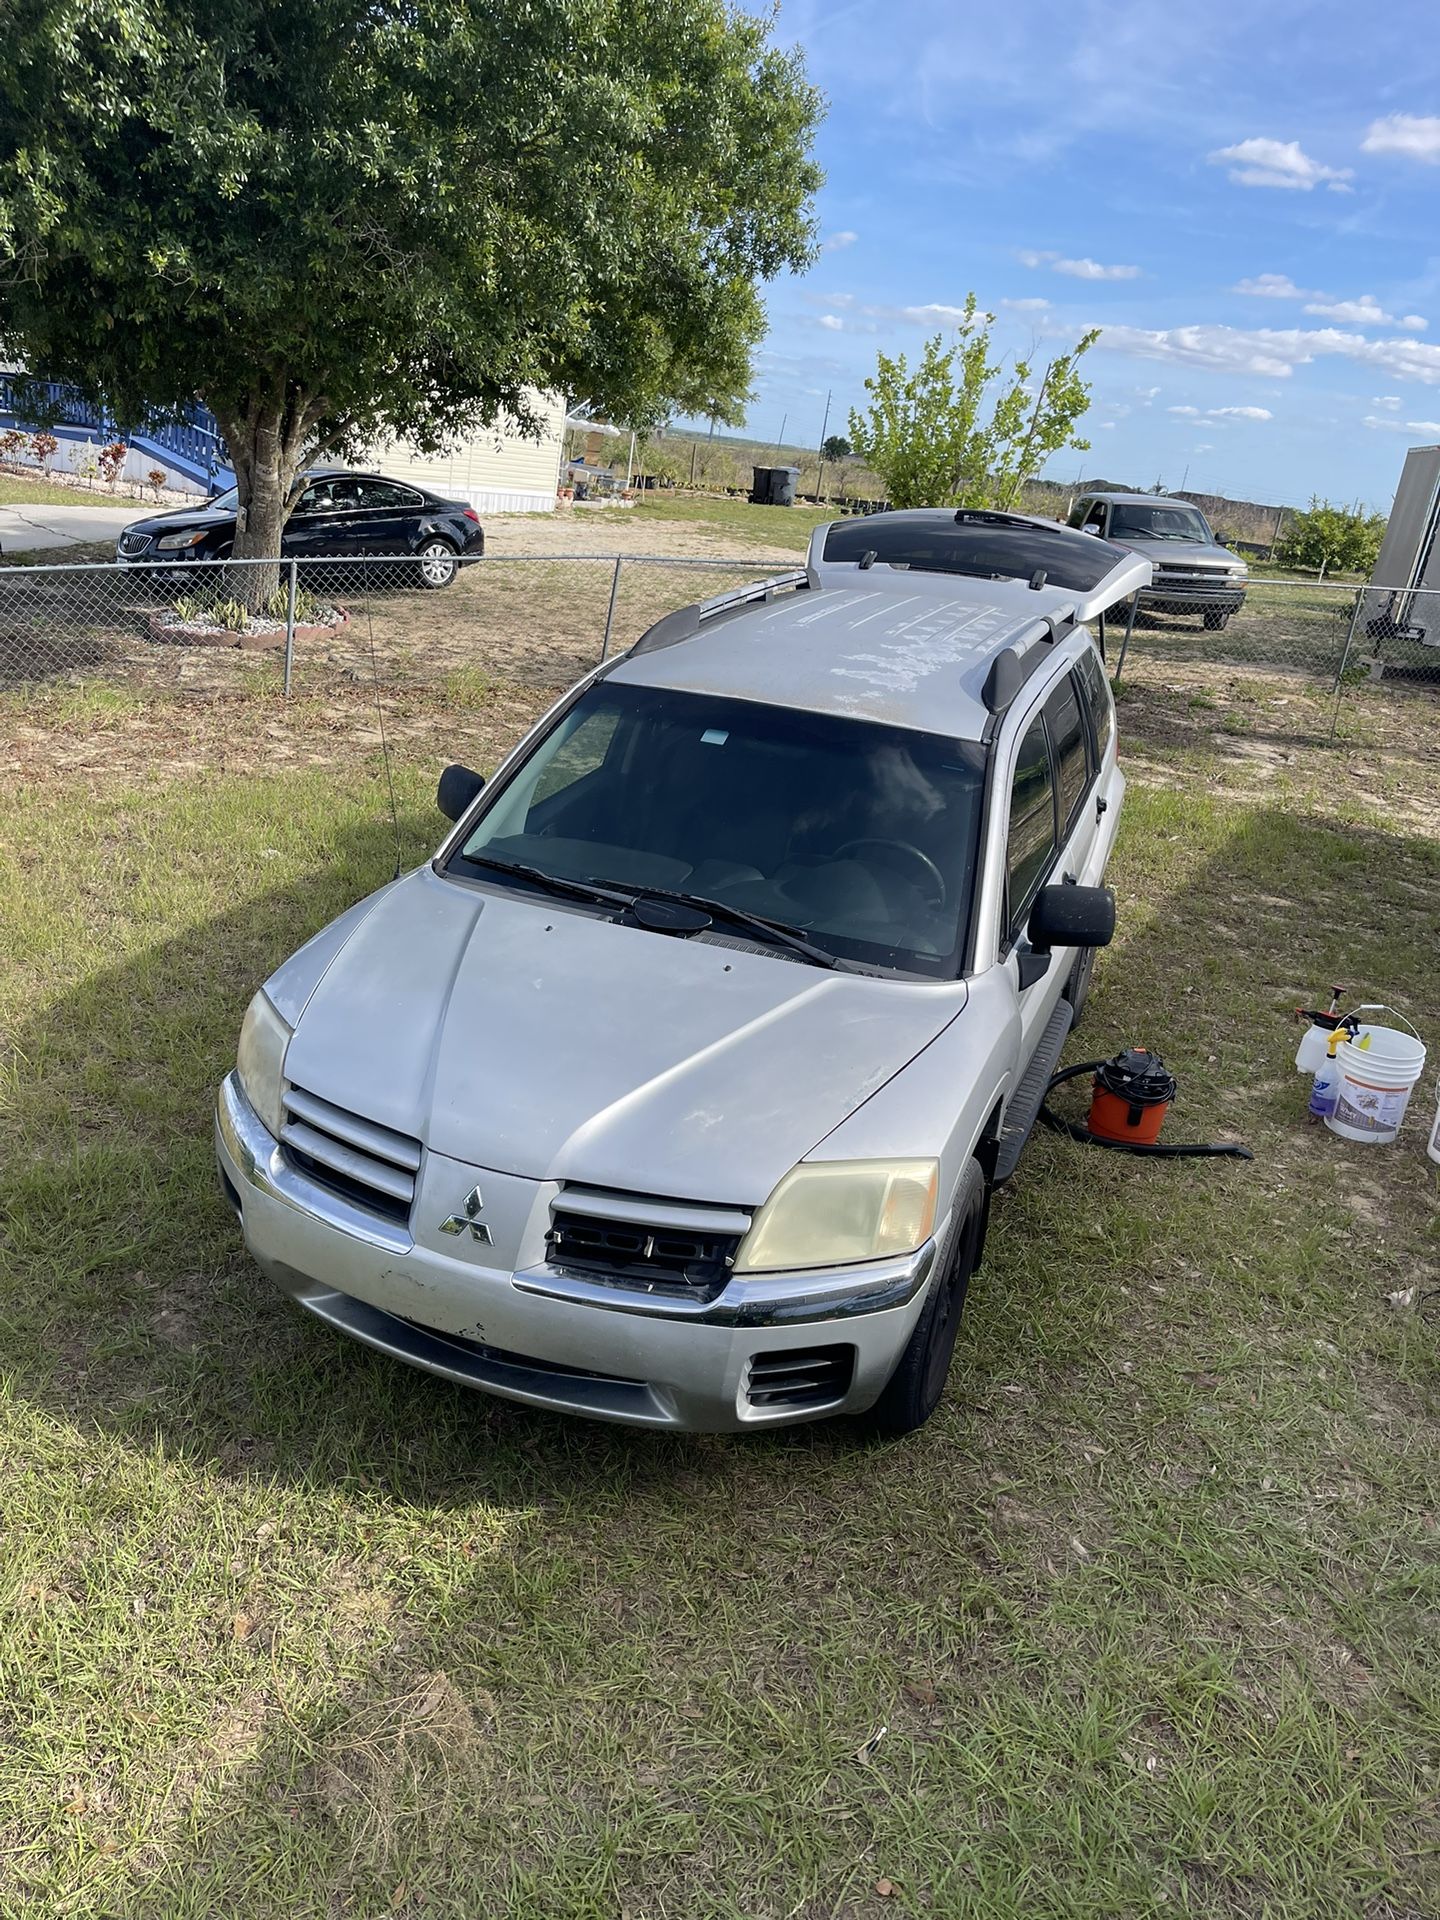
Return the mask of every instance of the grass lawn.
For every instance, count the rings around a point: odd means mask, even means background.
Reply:
[[[37,473],[34,477],[0,473],[0,506],[82,506],[100,501],[105,504],[125,504],[128,496],[75,488],[49,481]]]
[[[215,1187],[209,1109],[251,988],[311,930],[389,875],[395,861],[362,688],[280,705],[78,687],[0,700],[0,995],[10,1047],[0,1067],[0,1434],[5,1486],[0,1608],[0,1913],[130,1920],[408,1915],[562,1920],[863,1920],[890,1914],[1069,1920],[1184,1914],[1294,1920],[1418,1920],[1440,1909],[1440,1613],[1437,1609],[1437,1174],[1421,1147],[1433,1069],[1400,1145],[1366,1150],[1306,1128],[1289,1008],[1340,979],[1366,999],[1398,1000],[1439,1050],[1437,802],[1433,709],[1357,692],[1331,748],[1326,705],[1283,692],[1204,692],[1139,675],[1119,703],[1132,781],[1115,867],[1122,925],[1072,1057],[1150,1041],[1181,1076],[1171,1136],[1246,1138],[1255,1163],[1135,1164],[1041,1136],[999,1205],[945,1403],[925,1433],[885,1447],[823,1425],[764,1440],[676,1439],[538,1417],[407,1371],[309,1325],[251,1269]],[[540,696],[490,685],[469,715],[396,707],[404,858],[418,859],[441,831],[427,794],[452,751],[488,767]]]
[[[698,496],[677,492],[642,493],[627,516],[635,520],[690,524],[714,532],[717,550],[731,553],[737,544],[790,547],[803,554],[815,526],[836,517],[834,510],[800,507],[789,508],[756,506],[741,498]]]

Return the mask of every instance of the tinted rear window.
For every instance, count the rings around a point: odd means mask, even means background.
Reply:
[[[835,524],[827,533],[823,553],[825,561],[854,562],[871,550],[879,563],[978,577],[1029,578],[1038,568],[1045,571],[1047,584],[1075,593],[1091,590],[1127,556],[1104,540],[1060,526],[959,522],[948,516],[885,513]]]

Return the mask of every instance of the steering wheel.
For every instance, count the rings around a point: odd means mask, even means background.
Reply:
[[[934,861],[921,850],[911,844],[888,838],[866,836],[853,839],[845,843],[836,850],[837,858],[864,848],[883,848],[899,853],[921,868],[928,883],[927,893],[934,894],[927,903],[938,909],[944,908],[947,902],[947,887],[943,874]]]

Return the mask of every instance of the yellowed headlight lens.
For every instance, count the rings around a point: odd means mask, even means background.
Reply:
[[[933,1230],[938,1196],[939,1166],[933,1158],[889,1161],[849,1161],[802,1163],[789,1171],[757,1214],[736,1255],[735,1272],[750,1273],[839,1265],[906,1254],[921,1246]]]

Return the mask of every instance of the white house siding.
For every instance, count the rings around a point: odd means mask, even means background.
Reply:
[[[544,425],[539,439],[522,436],[508,420],[477,434],[441,455],[423,455],[397,442],[380,445],[372,452],[369,463],[398,479],[408,479],[448,497],[463,499],[481,511],[493,513],[554,510],[566,406],[559,395],[535,395],[535,410]]]

